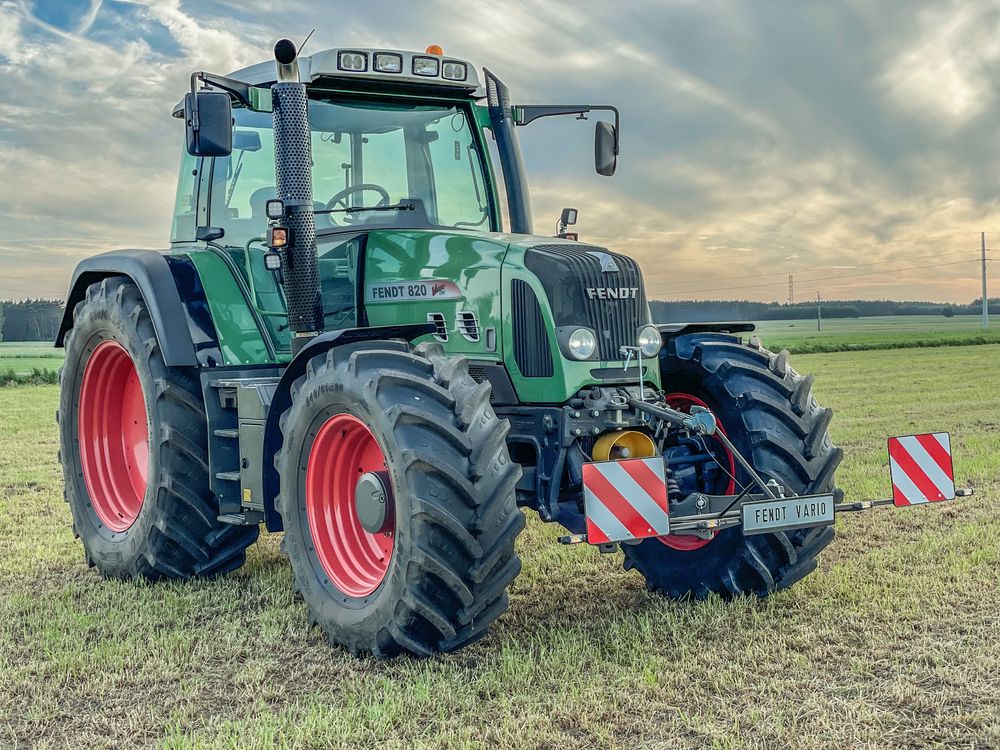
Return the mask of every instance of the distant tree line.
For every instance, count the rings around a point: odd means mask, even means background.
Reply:
[[[56,300],[29,299],[21,301],[0,301],[0,341],[14,342],[23,341],[53,341],[57,334],[63,313],[64,302]]]
[[[814,318],[816,313],[816,301],[792,304],[767,303],[744,300],[730,301],[697,300],[667,301],[654,301],[649,302],[653,320],[659,322],[719,321],[726,320],[785,320]],[[0,301],[0,341],[52,341],[56,336],[63,313],[64,302],[56,300]],[[822,303],[823,318],[847,318],[875,316],[936,315],[947,317],[958,315],[979,315],[981,311],[981,298],[967,304],[955,304],[914,301],[870,300],[834,300]],[[1000,298],[989,298],[989,313],[1000,315]]]
[[[745,320],[751,321],[808,319],[816,317],[816,301],[791,304],[755,302],[747,300],[729,301],[697,300],[665,301],[652,300],[650,304],[653,320],[657,322],[675,322]],[[834,300],[822,302],[822,314],[824,318],[850,318],[876,316],[939,315],[949,318],[958,315],[981,315],[981,297],[968,304],[959,304],[911,301],[873,300]],[[989,298],[989,314],[1000,314],[1000,298]]]

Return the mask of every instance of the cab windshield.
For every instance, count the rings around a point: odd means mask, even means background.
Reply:
[[[310,126],[312,130],[313,192],[319,233],[382,227],[418,228],[424,227],[493,229],[483,173],[483,163],[467,112],[458,107],[369,100],[328,101],[314,98],[310,103]],[[211,224],[225,229],[225,245],[241,245],[266,233],[265,203],[276,196],[271,114],[239,109],[234,111],[235,124],[232,155],[215,160],[212,181]]]
[[[499,229],[496,214],[491,211],[484,175],[484,162],[469,114],[460,106],[339,98],[337,102],[315,97],[310,102],[313,190],[318,240],[318,264],[326,329],[356,326],[358,264],[366,230],[380,228],[464,228],[490,231]],[[272,115],[238,108],[234,112],[233,150],[230,156],[215,158],[209,171],[211,184],[208,225],[225,230],[218,243],[244,283],[277,351],[289,349],[286,300],[275,274],[264,268],[267,201],[276,197]],[[181,231],[175,218],[175,237]]]

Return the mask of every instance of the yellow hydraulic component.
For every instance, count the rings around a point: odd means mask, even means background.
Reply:
[[[616,460],[628,458],[643,458],[657,455],[657,449],[651,438],[644,433],[631,430],[605,433],[596,440],[592,453],[593,460],[597,461]]]

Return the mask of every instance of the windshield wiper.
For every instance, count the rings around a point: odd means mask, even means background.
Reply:
[[[415,204],[402,202],[397,204],[383,206],[357,207],[349,207],[334,209],[326,209],[313,211],[316,214],[345,213],[349,213],[373,211],[412,211],[416,209]]]

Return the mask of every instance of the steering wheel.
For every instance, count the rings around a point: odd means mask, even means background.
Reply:
[[[345,209],[355,207],[348,203],[348,198],[353,195],[371,191],[378,193],[380,197],[374,208],[381,208],[387,206],[390,201],[390,195],[384,187],[374,183],[361,183],[344,189],[336,193],[325,205],[326,210],[334,210],[339,206]],[[360,220],[353,215],[364,211],[345,213],[341,223],[351,224]],[[332,215],[328,214],[331,224],[337,225]]]

